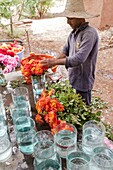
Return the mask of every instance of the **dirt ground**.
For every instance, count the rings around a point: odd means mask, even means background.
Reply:
[[[25,54],[23,55],[27,56],[29,55],[29,51],[36,52],[34,53],[46,52],[47,50],[51,51],[53,55],[55,55],[59,52],[60,52],[71,30],[69,26],[67,24],[65,20],[65,19],[58,18],[56,19],[49,19],[37,20],[33,21],[31,25],[23,25],[19,27],[21,27],[28,30],[29,36],[30,46],[30,50],[29,48],[27,36],[26,34],[21,38],[24,43],[25,50]],[[107,105],[111,108],[107,112],[109,113],[104,113],[104,119],[113,124],[113,73],[113,28],[111,28],[108,30],[101,31],[97,30],[99,35],[99,50],[97,62],[96,73],[96,77],[93,91],[94,95],[99,97],[109,104]],[[63,76],[67,78],[67,72],[63,66],[61,67],[60,65],[60,69],[58,69]]]

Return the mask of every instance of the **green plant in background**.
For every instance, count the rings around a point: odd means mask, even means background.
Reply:
[[[41,19],[43,16],[44,16],[53,5],[53,3],[54,5],[53,0],[38,0],[37,5],[36,3],[36,8]]]
[[[15,11],[16,11],[17,5],[21,3],[21,0],[0,0],[0,18],[3,18],[10,19],[10,25],[9,23],[10,27],[10,29],[12,36],[13,34],[13,24],[12,17]]]
[[[43,18],[44,16],[53,5],[53,3],[54,5],[53,0],[36,0],[30,1],[32,0],[24,0],[23,8],[22,13],[21,15],[25,15],[29,17],[34,17],[38,16],[38,18]]]

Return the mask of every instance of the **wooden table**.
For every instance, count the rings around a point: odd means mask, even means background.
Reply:
[[[36,112],[34,101],[32,88],[31,84],[27,85],[28,84],[24,84],[22,83],[24,79],[23,78],[22,73],[21,75],[21,71],[16,71],[18,72],[13,72],[6,74],[5,73],[6,82],[8,83],[9,81],[18,80],[19,80],[19,86],[22,86],[27,87],[27,88],[29,92],[29,97],[31,106],[32,116],[33,120],[35,118]],[[7,86],[5,87],[0,86],[0,92],[3,96],[3,98],[4,104],[6,108],[10,106],[10,104],[12,101],[12,99],[9,87],[7,89]],[[25,155],[23,154],[25,160],[28,166],[28,169],[26,170],[31,170],[35,169],[33,167],[33,161],[34,159],[32,155]],[[65,170],[66,168],[66,163],[65,159],[62,159],[62,170]],[[39,129],[36,130],[41,130],[43,129],[46,130],[46,127],[41,127],[42,128],[38,127]],[[19,161],[21,161],[17,159],[17,163]],[[0,170],[4,170],[2,169],[0,169]],[[13,170],[13,168],[11,169]],[[8,170],[10,170],[9,168]],[[19,170],[21,170],[20,168]]]

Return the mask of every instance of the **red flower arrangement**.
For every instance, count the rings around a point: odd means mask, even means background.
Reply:
[[[19,52],[23,50],[23,46],[18,45],[17,41],[14,41],[14,43],[8,43],[10,44],[3,43],[0,47],[0,54],[12,56],[10,57],[13,57]]]
[[[52,134],[54,134],[56,126],[62,123],[64,123],[66,127],[66,122],[58,119],[57,116],[57,112],[62,112],[64,110],[64,106],[59,102],[57,98],[53,98],[52,96],[54,93],[54,89],[52,89],[48,92],[47,90],[43,90],[41,94],[41,96],[37,102],[36,105],[36,109],[38,113],[37,112],[36,119],[35,117],[36,122],[40,123],[44,123],[44,121],[49,124],[50,127],[52,132],[54,133]]]
[[[30,53],[30,56],[27,57],[21,60],[21,71],[24,76],[25,79],[28,85],[29,84],[31,83],[31,75],[35,75],[39,76],[45,73],[45,71],[49,70],[48,69],[48,68],[49,67],[45,66],[46,67],[42,66],[42,64],[38,61],[43,60],[49,58],[53,58],[53,56],[51,56],[44,54],[39,54],[37,55],[33,53]],[[57,67],[56,65],[53,69],[52,67],[52,71],[55,72]]]

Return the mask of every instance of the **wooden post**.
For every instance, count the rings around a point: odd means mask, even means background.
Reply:
[[[13,24],[12,17],[11,15],[10,21],[10,25],[11,35],[13,35]]]

